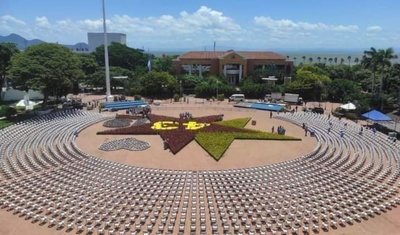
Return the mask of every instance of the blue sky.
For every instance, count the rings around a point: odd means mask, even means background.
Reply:
[[[400,31],[398,13],[400,6],[400,0],[365,0],[361,1],[337,0],[333,1],[313,0],[302,1],[292,0],[271,1],[261,0],[237,1],[223,0],[106,0],[107,28],[109,32],[126,33],[128,46],[156,50],[177,50],[184,49],[197,50],[210,49],[216,40],[217,49],[259,49],[263,50],[274,49],[364,49],[373,46],[379,48],[400,47]],[[0,0],[0,36],[16,33],[29,39],[39,38],[46,41],[67,44],[74,44],[78,42],[87,42],[87,32],[102,32],[102,9],[101,0]]]

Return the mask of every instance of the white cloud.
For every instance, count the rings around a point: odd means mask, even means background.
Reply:
[[[156,15],[144,17],[134,17],[130,15],[110,15],[107,20],[107,32],[127,33],[127,40],[130,47],[144,47],[152,49],[164,49],[191,48],[195,50],[201,50],[212,45],[213,41],[217,41],[217,47],[244,48],[263,48],[268,49],[276,47],[285,48],[312,48],[316,46],[322,46],[332,48],[368,47],[375,42],[380,42],[375,33],[383,29],[379,26],[370,26],[364,31],[360,32],[359,27],[353,24],[345,25],[322,22],[315,22],[297,21],[290,19],[274,19],[268,16],[256,16],[251,23],[247,25],[236,22],[234,17],[226,15],[222,12],[205,6],[202,6],[193,12],[183,11],[176,15]],[[67,19],[59,19],[52,21],[45,16],[39,16],[33,20],[22,20],[10,15],[0,16],[0,32],[4,35],[8,33],[17,33],[29,39],[38,38],[50,42],[57,42],[65,44],[73,44],[79,42],[87,42],[87,32],[103,32],[103,18],[83,18],[75,20]],[[386,44],[378,43],[383,46],[395,46],[399,43],[393,39],[396,32],[385,32],[379,37],[386,37],[391,41]]]
[[[9,22],[19,25],[26,25],[26,22],[22,21],[24,20],[21,20],[9,15],[5,15],[1,17],[1,20],[5,23]]]
[[[332,31],[353,32],[358,32],[359,27],[355,25],[329,25],[322,23],[297,22],[292,21],[287,19],[275,20],[270,17],[257,16],[253,18],[256,25],[264,27],[271,30],[288,31],[302,30],[309,31]]]
[[[47,29],[51,28],[51,26],[48,20],[45,16],[41,17],[36,17],[35,20],[37,26],[41,28]]]
[[[382,31],[382,27],[378,26],[371,26],[367,27],[367,32],[370,33],[376,33]]]

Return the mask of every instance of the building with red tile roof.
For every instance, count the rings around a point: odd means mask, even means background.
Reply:
[[[291,73],[293,65],[293,61],[287,61],[285,56],[273,52],[251,51],[239,51],[230,50],[226,51],[191,51],[183,54],[173,61],[173,66],[175,74],[179,75],[182,74],[190,74],[197,75],[201,77],[210,75],[223,76],[227,78],[230,84],[239,84],[243,78],[253,75],[256,70],[263,69],[277,69],[282,71],[281,77],[288,77]]]

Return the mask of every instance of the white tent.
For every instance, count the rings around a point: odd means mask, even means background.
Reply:
[[[355,110],[356,108],[356,106],[352,103],[350,102],[341,106],[340,107],[345,110]]]
[[[23,100],[25,99],[21,100],[14,106],[22,107],[33,106],[37,103],[34,102],[29,100]]]

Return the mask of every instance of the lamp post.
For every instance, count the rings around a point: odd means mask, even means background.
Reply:
[[[217,94],[216,100],[217,98],[218,100],[218,97],[219,93],[218,95],[219,90],[218,92],[219,86],[219,82],[218,80],[216,84],[217,84],[216,94]]]
[[[182,99],[182,80],[180,80],[179,84],[180,82],[180,96]]]
[[[109,62],[108,53],[108,47],[107,38],[106,25],[105,6],[105,0],[102,0],[103,19],[104,46],[105,67],[106,83],[106,94],[107,100],[113,96],[111,96],[110,81]]]

